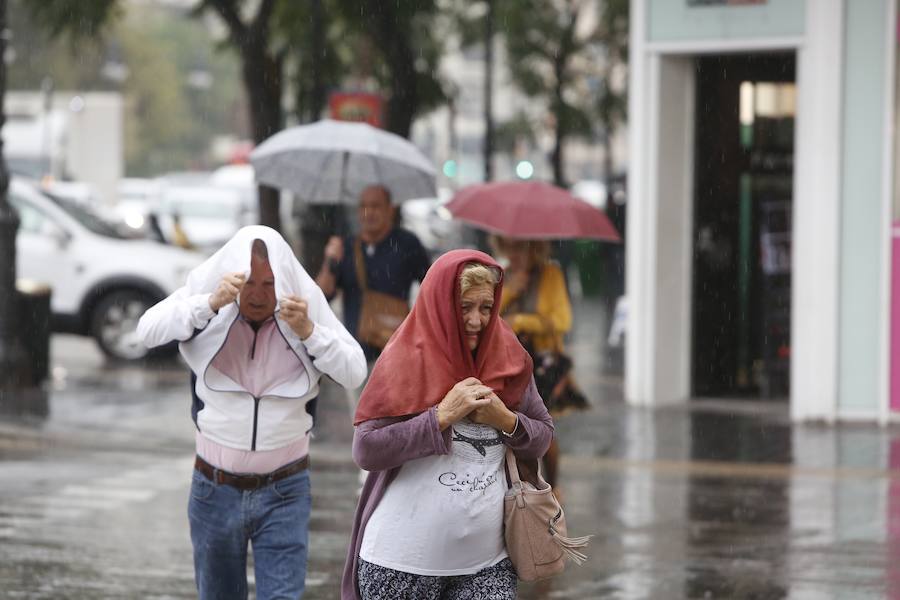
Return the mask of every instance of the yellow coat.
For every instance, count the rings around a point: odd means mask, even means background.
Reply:
[[[571,306],[563,274],[559,266],[552,262],[548,262],[542,267],[538,284],[536,313],[526,313],[506,314],[506,309],[521,294],[513,295],[504,290],[501,300],[500,312],[518,335],[524,334],[529,336],[537,352],[563,350],[563,335],[570,330],[572,322]]]

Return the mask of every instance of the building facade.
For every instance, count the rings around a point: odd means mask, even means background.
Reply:
[[[865,420],[886,423],[894,416],[891,399],[892,222],[895,217],[897,0],[631,0],[629,192],[627,283],[629,306],[625,394],[636,405],[661,405],[699,397],[784,399],[794,420]]]

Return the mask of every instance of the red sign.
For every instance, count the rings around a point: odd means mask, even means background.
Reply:
[[[381,96],[375,94],[361,93],[351,93],[335,92],[330,95],[329,102],[330,117],[336,120],[364,122],[376,127],[381,127],[382,121],[382,108],[383,102]]]

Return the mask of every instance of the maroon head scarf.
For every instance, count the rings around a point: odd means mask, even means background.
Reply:
[[[486,254],[472,250],[454,250],[443,255],[432,265],[423,281],[414,308],[391,338],[378,360],[363,392],[355,415],[354,424],[377,418],[418,414],[438,404],[456,383],[469,377],[476,377],[485,385],[491,387],[509,408],[515,408],[521,400],[532,375],[532,360],[509,327],[498,315],[502,288],[502,276],[494,290],[494,304],[489,323],[483,332],[474,358],[466,343],[461,309],[459,277],[466,264],[475,262],[502,271],[498,264]]]

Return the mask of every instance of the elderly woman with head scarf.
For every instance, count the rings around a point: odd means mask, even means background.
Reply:
[[[457,250],[445,254],[428,270],[413,310],[386,346],[362,395],[356,415],[353,454],[359,466],[371,472],[360,496],[342,586],[343,599],[380,600],[455,598],[474,590],[480,598],[502,600],[516,597],[517,576],[506,553],[503,535],[503,499],[507,486],[504,469],[506,447],[522,460],[535,460],[546,451],[553,433],[552,421],[535,387],[530,357],[498,313],[502,288],[502,271],[494,260],[479,251]]]

